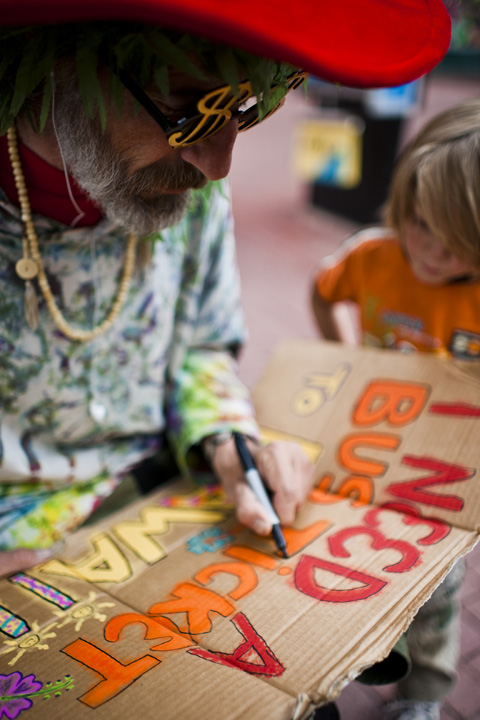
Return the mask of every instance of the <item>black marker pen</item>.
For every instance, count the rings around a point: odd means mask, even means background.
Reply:
[[[262,505],[268,512],[269,518],[272,523],[272,536],[276,545],[283,557],[288,558],[288,554],[285,539],[282,532],[279,519],[271,503],[262,480],[244,438],[240,433],[234,432],[233,434],[237,451],[243,468],[245,473],[245,477],[249,485]]]

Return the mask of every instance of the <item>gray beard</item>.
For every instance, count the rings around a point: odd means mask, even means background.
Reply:
[[[109,219],[120,224],[128,231],[143,236],[175,224],[181,219],[187,209],[190,193],[186,191],[178,194],[162,194],[162,191],[203,187],[207,182],[205,176],[193,166],[183,161],[174,167],[160,160],[129,174],[129,161],[119,156],[113,147],[107,130],[103,132],[97,119],[91,120],[86,116],[80,93],[75,89],[64,89],[56,93],[54,121],[56,136],[69,172],[88,195],[102,210]]]

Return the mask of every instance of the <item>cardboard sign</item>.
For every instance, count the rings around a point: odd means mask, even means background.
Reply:
[[[327,343],[297,341],[282,345],[255,391],[255,401],[266,437],[297,438],[316,459],[318,485],[291,528],[284,528],[290,557],[280,558],[270,538],[259,538],[238,524],[215,485],[194,488],[182,479],[99,523],[71,535],[61,557],[0,582],[0,706],[8,717],[95,718],[148,718],[203,720],[305,720],[314,707],[335,698],[343,687],[367,667],[385,657],[455,561],[473,547],[478,537],[478,434],[480,426],[480,382],[474,365],[453,365],[431,357],[349,348]]]

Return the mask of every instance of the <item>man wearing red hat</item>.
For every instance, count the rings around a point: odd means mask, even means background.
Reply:
[[[271,532],[271,520],[244,480],[231,432],[242,433],[271,492],[280,522],[290,524],[312,485],[312,467],[296,444],[261,444],[248,392],[235,375],[235,359],[244,337],[228,189],[225,182],[237,133],[265,119],[282,104],[287,93],[304,82],[304,68],[328,80],[366,87],[400,84],[424,74],[440,60],[448,46],[449,22],[441,0],[384,1],[356,0],[325,4],[304,0],[282,7],[259,1],[129,0],[123,3],[1,0],[0,55],[0,526],[0,577],[46,559],[50,545],[83,522],[133,468],[150,466],[160,478],[167,444],[181,470],[187,473],[193,448],[201,448],[237,509],[238,519],[262,535]]]

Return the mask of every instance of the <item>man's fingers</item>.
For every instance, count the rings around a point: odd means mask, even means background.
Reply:
[[[249,445],[259,473],[263,480],[266,488],[272,495],[272,504],[282,524],[292,525],[296,512],[306,499],[313,485],[313,466],[299,445],[289,442],[274,442],[262,447],[252,444]],[[235,503],[239,521],[260,535],[268,535],[273,527],[270,515],[245,480],[245,473],[241,465],[233,440],[218,446],[214,456],[214,466],[216,475],[220,478],[229,499]]]
[[[27,569],[44,562],[52,556],[52,551],[49,549],[21,549],[13,551],[0,552],[0,578],[9,576],[19,571]]]
[[[273,504],[281,522],[287,525],[291,525],[299,508],[305,501],[313,485],[314,478],[313,473],[313,466],[304,452],[296,443],[272,443],[260,449],[255,458],[260,473],[265,480],[267,485],[273,494]]]
[[[272,525],[268,517],[267,512],[256,497],[251,489],[243,482],[239,482],[235,487],[235,501],[238,519],[244,525],[260,535],[267,535],[271,532]]]

